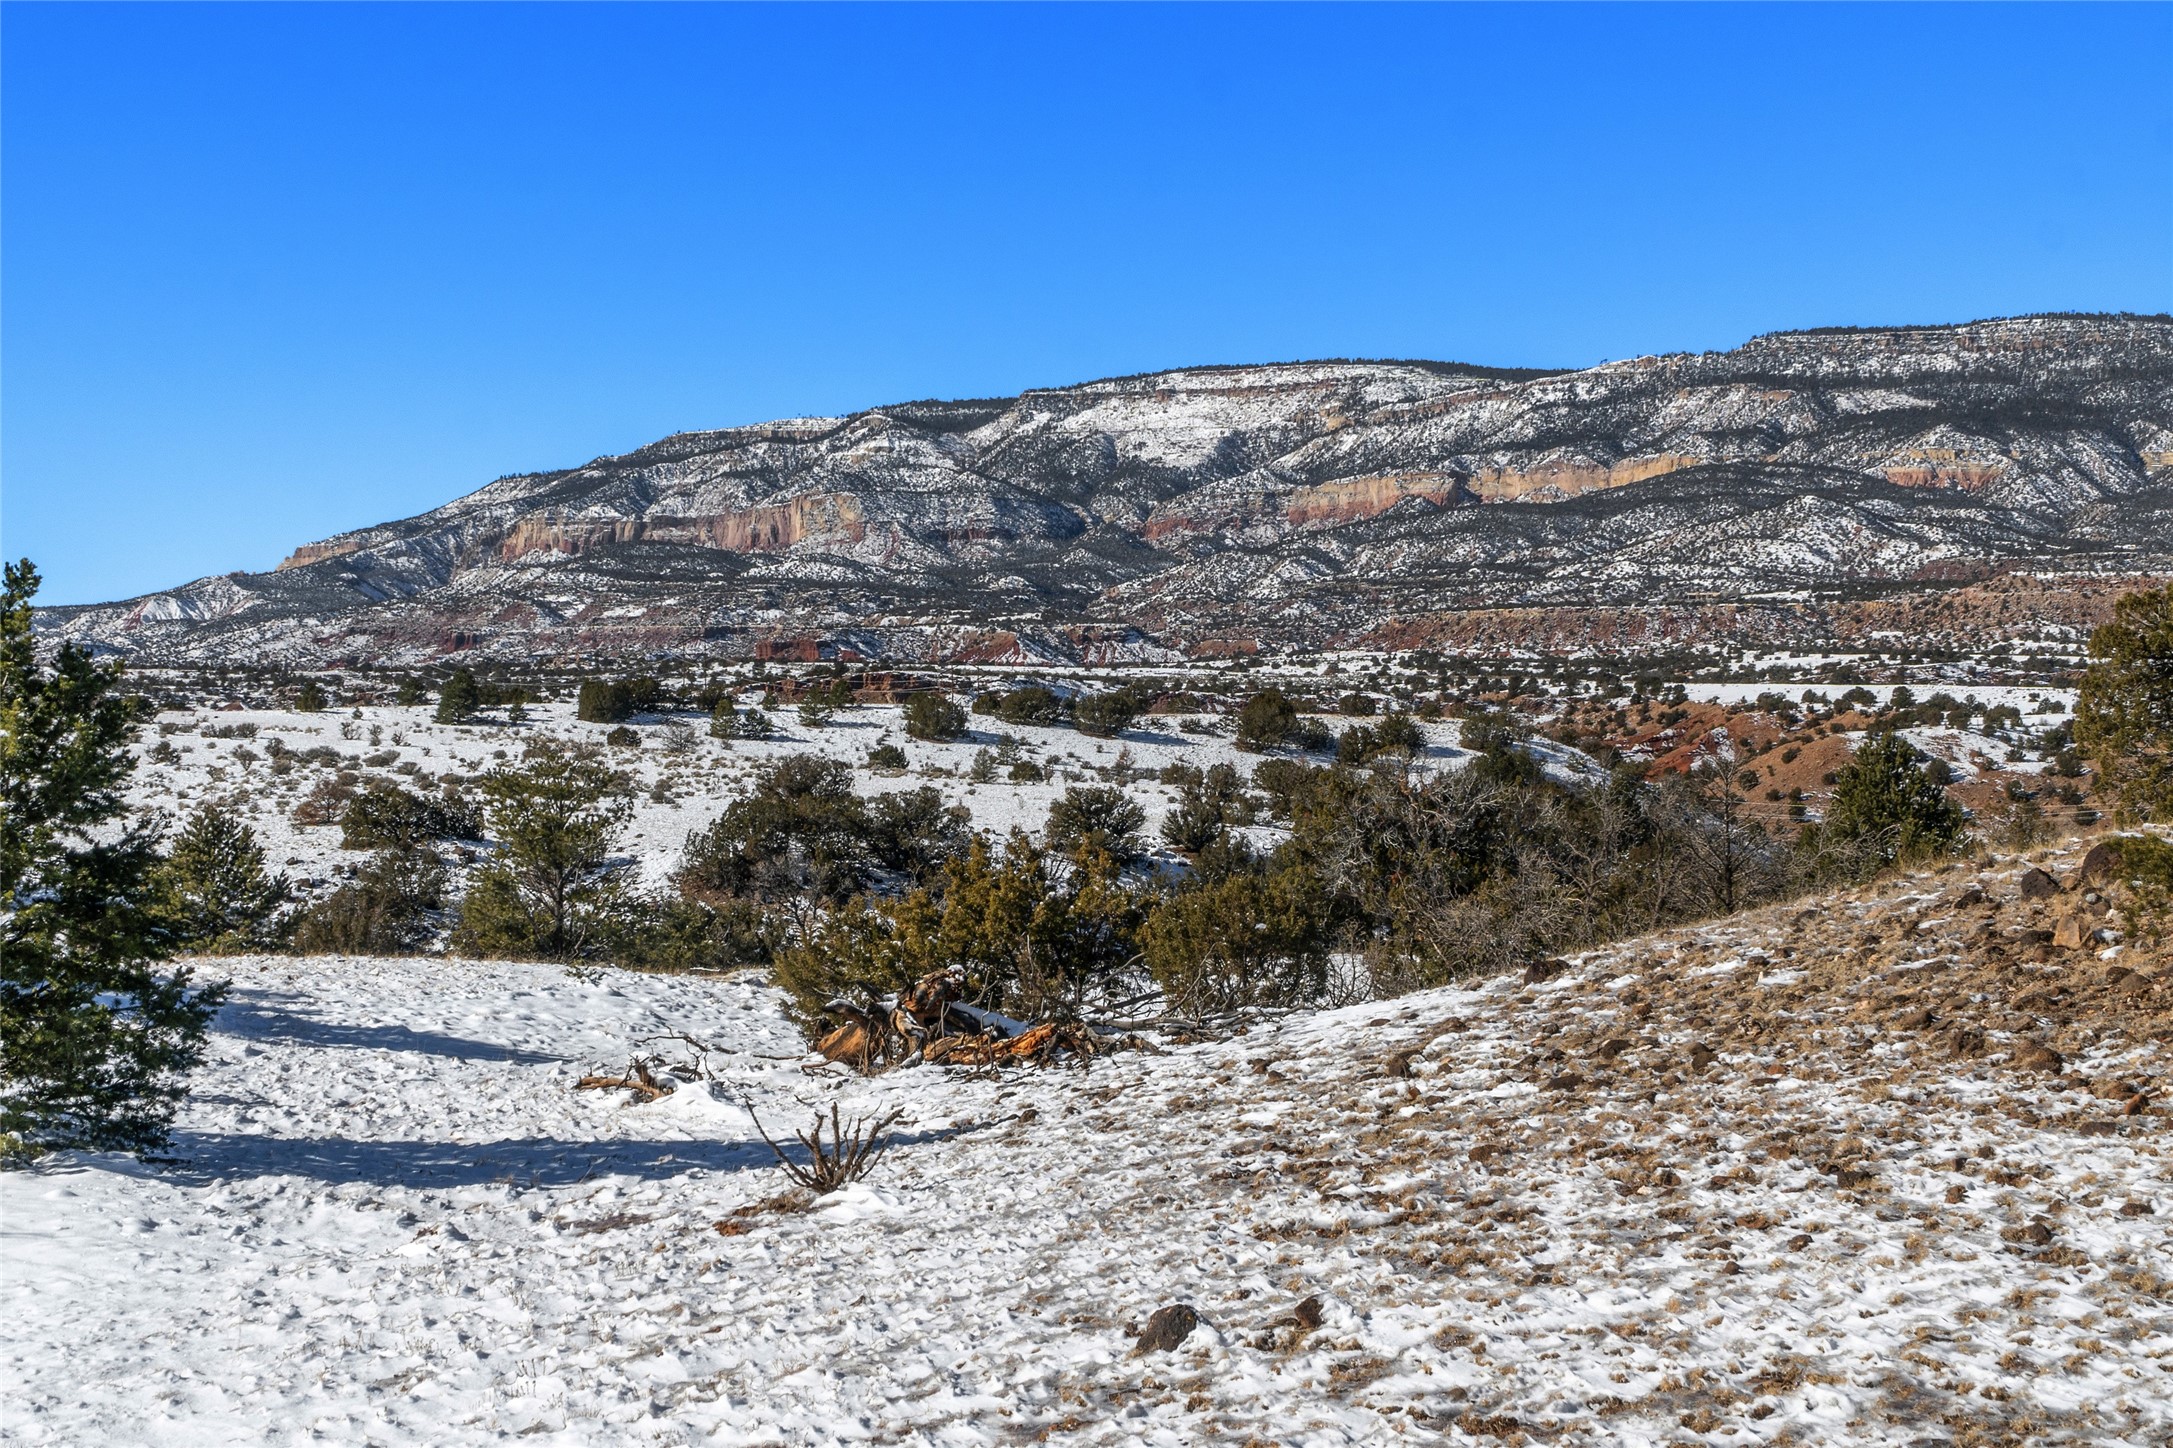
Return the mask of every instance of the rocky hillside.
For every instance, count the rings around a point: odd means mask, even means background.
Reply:
[[[883,657],[1151,657],[1177,650],[1429,637],[1572,647],[1654,618],[1667,636],[1842,641],[1926,597],[2006,576],[2008,608],[1960,611],[1943,626],[1959,640],[1982,641],[2056,615],[2079,579],[2173,572],[2173,318],[2056,316],[1941,327],[1772,334],[1725,353],[1647,357],[1559,374],[1418,362],[1333,362],[1179,370],[979,401],[914,403],[681,436],[562,472],[506,477],[430,513],[304,545],[272,574],[231,574],[121,603],[44,611],[40,627],[159,661],[263,660],[308,664],[418,663],[452,650],[554,661],[658,653],[743,656],[784,639]]]

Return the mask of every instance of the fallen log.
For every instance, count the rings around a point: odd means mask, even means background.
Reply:
[[[636,1060],[629,1063],[628,1071],[619,1078],[593,1074],[582,1077],[575,1084],[575,1089],[625,1089],[641,1100],[652,1101],[670,1093],[671,1089],[658,1081],[645,1062]]]
[[[967,1065],[1024,1064],[1047,1065],[1066,1052],[1083,1061],[1099,1053],[1102,1047],[1091,1030],[1079,1024],[1046,1022],[1031,1026],[1015,1037],[993,1037],[982,1035],[955,1035],[935,1040],[923,1048],[923,1058],[933,1063]]]

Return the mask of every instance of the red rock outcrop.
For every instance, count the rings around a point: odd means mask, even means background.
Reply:
[[[275,567],[274,571],[279,572],[302,567],[330,558],[342,556],[358,551],[362,546],[361,540],[352,539],[344,540],[337,539],[302,545]]]
[[[1674,454],[1661,454],[1623,459],[1606,466],[1572,463],[1547,463],[1525,468],[1482,468],[1468,483],[1472,493],[1483,502],[1564,499],[1595,491],[1625,486],[1703,463],[1707,459]]]

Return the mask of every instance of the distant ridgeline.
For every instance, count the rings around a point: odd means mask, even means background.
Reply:
[[[1360,644],[1494,651],[1637,651],[1709,640],[1834,647],[1894,640],[1964,649],[2086,630],[2125,586],[2173,571],[2173,320],[2165,316],[2039,316],[1940,327],[1823,329],[1763,336],[1727,353],[1644,357],[1565,373],[1398,360],[1187,368],[973,401],[927,401],[687,435],[560,472],[507,477],[423,515],[303,545],[273,573],[224,575],[118,604],[41,610],[37,628],[156,661],[415,668],[449,656],[561,663],[672,657],[1116,662]]]

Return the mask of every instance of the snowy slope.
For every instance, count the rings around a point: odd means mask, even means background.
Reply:
[[[700,716],[681,716],[677,748],[665,742],[670,728],[644,727],[645,748],[610,751],[609,762],[630,778],[632,814],[623,847],[650,886],[661,886],[678,866],[686,838],[751,789],[756,769],[782,757],[812,752],[856,766],[855,789],[870,795],[930,786],[971,813],[974,828],[1003,839],[1014,829],[1041,831],[1051,804],[1073,785],[1098,782],[1123,763],[1129,792],[1147,813],[1146,838],[1151,845],[1178,791],[1131,772],[1155,775],[1173,763],[1204,770],[1225,763],[1249,777],[1260,756],[1238,752],[1229,733],[1187,733],[1179,719],[1201,726],[1209,716],[1149,716],[1118,741],[1092,739],[1060,725],[1010,724],[975,715],[968,738],[943,743],[908,739],[898,706],[868,705],[840,711],[826,728],[807,728],[788,709],[775,712],[776,737],[761,741],[711,739]],[[439,725],[429,707],[370,706],[344,713],[301,713],[290,710],[171,710],[155,717],[171,734],[144,733],[130,792],[132,806],[178,818],[211,801],[234,811],[254,831],[272,865],[293,877],[328,883],[366,857],[341,848],[338,825],[297,826],[295,806],[339,770],[357,779],[416,788],[417,776],[397,772],[405,765],[430,776],[473,778],[519,756],[526,742],[544,736],[601,744],[611,726],[577,721],[571,703],[535,704],[523,725]],[[1048,774],[1041,781],[974,783],[968,775],[975,756],[1006,739]],[[1453,720],[1420,724],[1429,746],[1414,767],[1421,773],[1459,768],[1468,758]],[[330,748],[337,759],[275,775],[268,757],[275,737],[290,751]],[[1548,740],[1529,746],[1561,778],[1591,771],[1593,762]],[[865,769],[868,752],[881,742],[901,746],[910,762],[906,773],[875,775]],[[206,728],[254,728],[248,739],[205,736]],[[176,751],[168,763],[147,755],[163,737]]]
[[[2164,1080],[2167,1050],[2139,1006],[2062,1035],[2067,1075],[2025,1071],[1995,1012],[1987,1049],[1956,1056],[1886,1015],[1919,991],[1963,1019],[2015,974],[1963,938],[1954,877],[1930,877],[1816,911],[1783,910],[1611,949],[1536,985],[1514,978],[1260,1026],[1233,1040],[1112,1054],[1081,1070],[982,1075],[907,1068],[870,1081],[807,1068],[773,994],[760,984],[428,960],[245,960],[169,1166],[81,1155],[5,1176],[4,1440],[23,1444],[542,1443],[1681,1443],[2164,1442],[2173,1431],[2173,1195],[2161,1106],[2129,1116],[2089,1082]],[[738,1103],[777,1131],[832,1100],[852,1114],[902,1107],[899,1141],[867,1187],[802,1211]],[[720,1082],[639,1107],[571,1085],[667,1029],[717,1044]],[[1172,1354],[1133,1357],[1126,1326],[1182,1300],[1206,1322]]]

